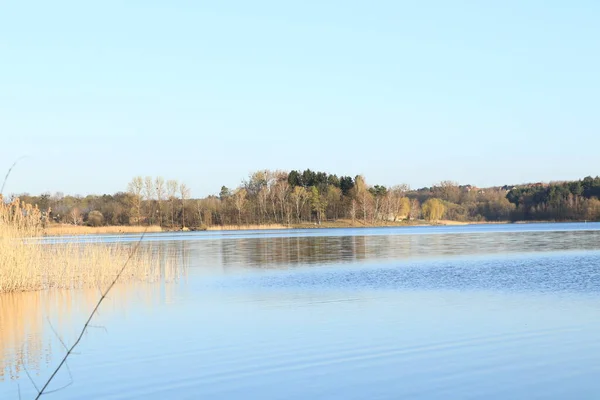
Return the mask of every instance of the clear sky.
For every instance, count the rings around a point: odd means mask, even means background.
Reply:
[[[5,171],[19,155],[28,155],[13,172],[5,193],[60,191],[73,194],[110,193],[124,189],[133,175],[160,175],[186,181],[195,197],[219,192],[220,185],[235,186],[252,171],[259,169],[311,169],[346,175],[364,174],[370,184],[407,183],[416,188],[447,179],[481,186],[578,178],[600,174],[600,2],[594,0],[420,1],[262,1],[191,1],[111,0],[98,2],[53,0],[15,1],[0,0],[0,170]]]

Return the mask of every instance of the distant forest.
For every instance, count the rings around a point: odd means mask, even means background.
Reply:
[[[125,191],[110,195],[69,196],[58,193],[35,196],[24,194],[17,196],[20,200],[37,206],[44,214],[48,221],[78,225],[159,225],[166,228],[177,229],[185,227],[200,228],[216,225],[279,224],[292,226],[299,224],[320,224],[326,221],[350,220],[365,225],[378,225],[419,220],[436,221],[444,219],[464,222],[501,221],[593,221],[600,219],[600,178],[587,177],[577,181],[527,184],[482,188],[445,181],[430,187],[413,190],[406,185],[393,186],[369,185],[363,176],[350,177],[307,170],[290,172],[262,170],[253,173],[236,188],[222,187],[218,194],[199,199],[192,198],[186,185],[177,181],[148,177],[134,177]]]

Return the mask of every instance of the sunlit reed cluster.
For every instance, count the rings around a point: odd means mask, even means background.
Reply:
[[[173,279],[178,276],[177,265],[169,255],[141,245],[135,252],[132,245],[117,243],[93,243],[59,242],[53,243],[39,239],[44,233],[46,212],[16,199],[7,204],[0,196],[0,292],[28,291],[59,288],[103,287],[111,282],[128,259],[127,267],[119,280],[126,281],[155,281],[162,278]]]

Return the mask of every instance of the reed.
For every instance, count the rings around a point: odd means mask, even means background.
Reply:
[[[62,224],[49,224],[44,229],[44,234],[53,236],[58,235],[82,235],[105,234],[115,234],[138,233],[146,232],[149,233],[161,232],[163,231],[161,227],[156,225],[150,226],[101,226],[95,227],[89,226]]]
[[[210,226],[205,230],[212,231],[220,231],[241,230],[260,230],[283,229],[288,229],[289,227],[285,225],[279,224],[245,224],[243,225],[218,225]]]
[[[42,212],[35,207],[21,202],[17,199],[9,203],[5,203],[0,196],[0,292],[32,291],[53,288],[103,287],[111,283],[130,255],[132,247],[126,244],[112,243],[50,243],[39,239],[44,233],[44,217]],[[133,281],[155,281],[164,277],[174,277],[178,276],[176,264],[170,255],[156,251],[151,248],[140,246],[131,257],[126,270],[120,278],[120,282]]]

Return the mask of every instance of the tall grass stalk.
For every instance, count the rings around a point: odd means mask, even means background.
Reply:
[[[54,243],[50,244],[37,240],[44,232],[44,221],[43,214],[38,208],[21,202],[17,199],[9,203],[5,203],[0,195],[0,293],[5,292],[30,291],[57,288],[104,287],[112,282],[130,256],[131,249],[127,245],[115,243],[108,244],[102,243]],[[170,257],[140,246],[129,260],[127,270],[120,276],[120,282],[133,281],[154,281],[166,276],[176,276],[175,266]]]

